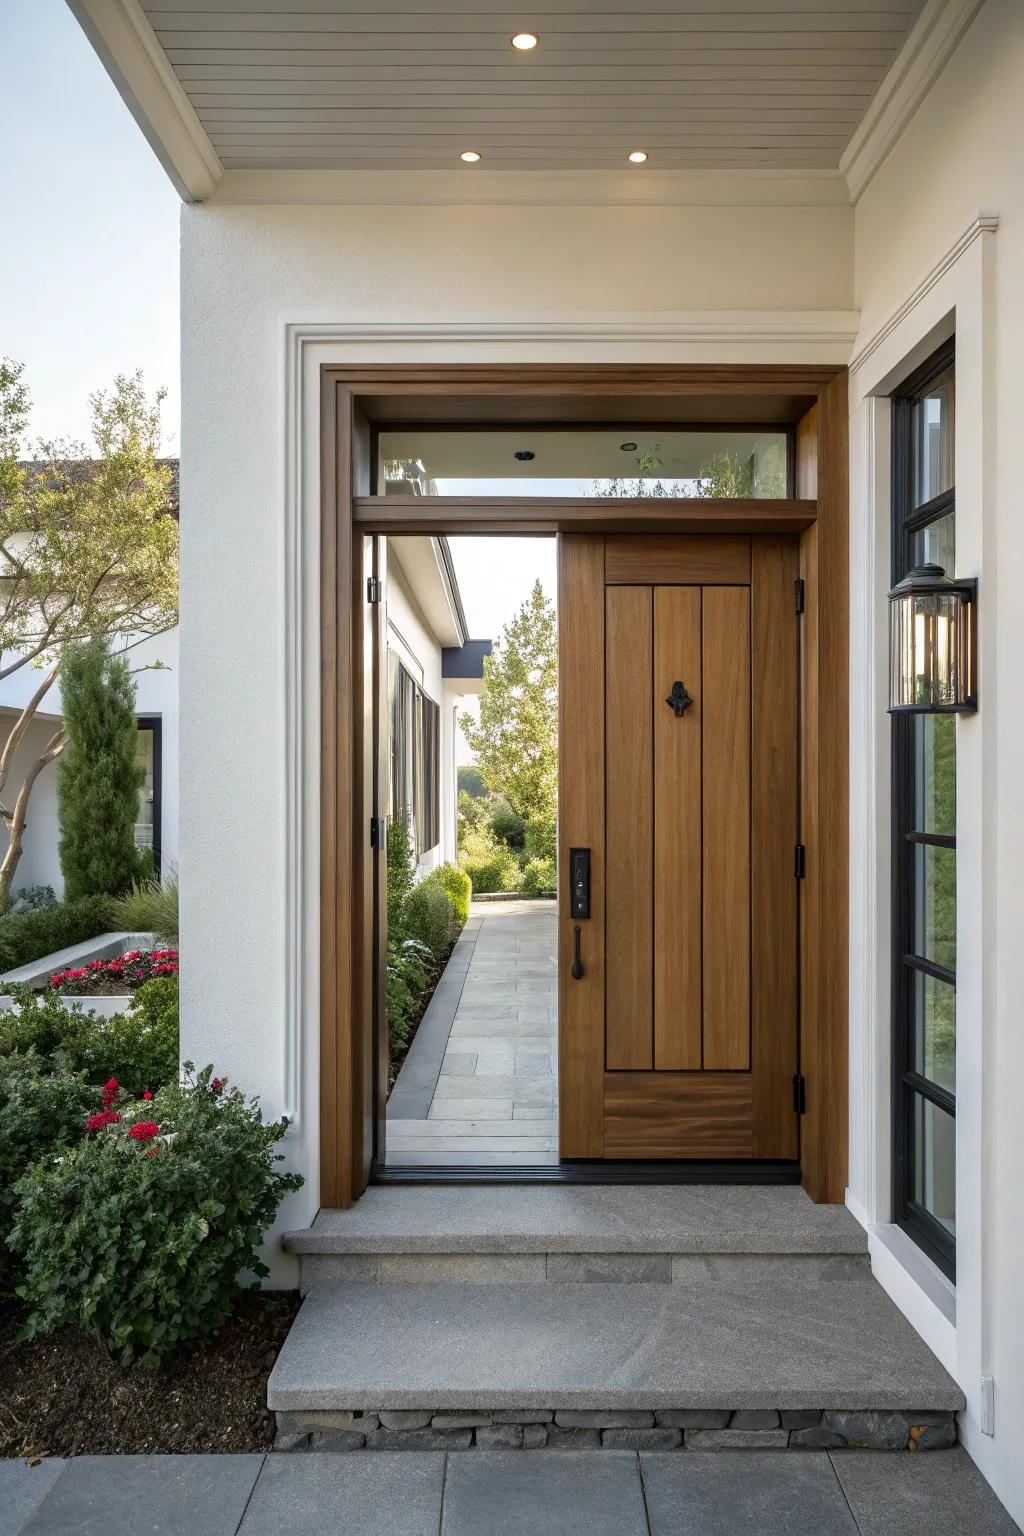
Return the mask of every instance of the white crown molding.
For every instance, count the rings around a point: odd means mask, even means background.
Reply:
[[[569,206],[850,207],[846,178],[837,171],[750,170],[746,171],[661,171],[645,168],[642,172],[481,170],[478,166],[451,171],[284,170],[280,169],[226,170],[213,198],[218,205],[461,206]]]
[[[984,0],[928,0],[871,101],[840,160],[840,172],[846,176],[852,201],[857,201],[889,153],[952,54]]]
[[[765,344],[822,343],[837,347],[837,362],[847,355],[857,336],[859,317],[858,311],[715,311],[681,312],[654,321],[629,317],[613,321],[549,319],[509,322],[308,323],[289,326],[289,345],[300,348],[309,343],[338,342],[393,343],[397,345],[464,342],[485,343],[602,342],[675,345],[689,343]]]
[[[903,303],[886,320],[860,348],[850,361],[849,368],[852,376],[862,367],[906,317],[926,296],[978,238],[987,233],[993,233],[998,229],[999,217],[993,213],[980,213],[918,284]]]
[[[183,199],[200,202],[211,194],[223,174],[222,163],[164,52],[139,0],[66,0],[146,138]]]

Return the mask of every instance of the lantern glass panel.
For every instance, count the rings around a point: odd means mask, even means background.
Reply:
[[[892,706],[899,708],[949,708],[963,702],[966,679],[964,675],[965,634],[962,598],[956,593],[912,593],[901,596],[892,602],[891,670]]]
[[[912,506],[919,507],[952,488],[954,481],[954,372],[950,367],[913,406],[911,429],[911,474]]]

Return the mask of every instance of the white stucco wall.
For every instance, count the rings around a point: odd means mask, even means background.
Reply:
[[[176,873],[178,862],[178,661],[179,635],[178,628],[132,645],[127,654],[135,675],[137,715],[161,718],[161,828],[162,868],[165,873]],[[57,763],[44,768],[33,788],[23,850],[14,885],[50,884],[59,896],[64,888],[59,859],[59,832],[57,816]],[[18,786],[31,759],[38,755],[56,728],[62,708],[59,678],[47,695],[42,707],[46,718],[37,720],[30,728],[14,762],[10,786]],[[0,740],[6,740],[16,715],[39,686],[43,673],[27,665],[0,682]]]
[[[341,360],[845,361],[852,286],[852,215],[831,184],[781,177],[759,182],[760,195],[785,206],[759,207],[746,179],[745,206],[711,206],[699,190],[688,206],[450,206],[240,205],[214,200],[182,211],[183,408],[181,490],[182,524],[182,1009],[184,1054],[215,1062],[245,1089],[262,1093],[267,1110],[295,1116],[287,1152],[309,1181],[282,1211],[281,1226],[306,1224],[317,1208],[317,834],[318,670],[317,591],[319,366]],[[370,337],[331,335],[332,326],[378,328]],[[301,346],[288,327],[309,327]]]
[[[1018,957],[1024,910],[1019,868],[1024,839],[1024,681],[1020,661],[1024,537],[1020,488],[1020,422],[1024,401],[1024,111],[1024,10],[1017,0],[988,0],[946,68],[856,208],[856,288],[863,324],[854,354],[873,349],[853,371],[851,719],[852,731],[851,1204],[868,1223],[888,1222],[888,730],[885,715],[884,592],[888,582],[888,406],[876,399],[926,356],[942,336],[955,333],[957,346],[957,569],[980,578],[980,711],[958,722],[958,969],[957,1152],[958,1264],[954,1328],[946,1323],[933,1294],[883,1251],[875,1270],[944,1354],[969,1398],[963,1431],[970,1450],[1018,1522],[1024,1519],[1024,1332],[1019,1301],[1024,1255],[1024,1184],[1019,1173],[1024,1142],[1018,1087],[1024,1076]],[[957,242],[981,212],[998,214],[998,233],[978,233],[957,252]],[[994,1379],[994,1435],[983,1433],[983,1376]]]
[[[57,826],[57,768],[51,763],[39,775],[32,790],[23,842],[23,850],[14,879],[14,888],[35,885],[50,885],[59,895],[64,887],[59,860]],[[43,751],[60,722],[56,718],[37,719],[29,728],[14,757],[9,783],[13,787],[21,784],[31,764]],[[12,714],[0,718],[0,740],[6,741],[17,717]],[[6,827],[2,835],[3,848],[7,847]]]

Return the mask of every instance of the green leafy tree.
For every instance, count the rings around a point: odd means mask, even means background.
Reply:
[[[554,814],[557,798],[557,632],[554,606],[537,580],[530,595],[498,640],[493,654],[485,659],[479,721],[464,713],[460,725],[489,789],[503,796],[514,811],[525,821]]]
[[[786,496],[786,450],[782,442],[767,445],[759,460],[754,455],[742,456],[727,451],[715,455],[702,465],[696,479],[671,482],[659,474],[664,465],[657,451],[636,455],[636,478],[620,477],[594,481],[592,496],[611,499],[706,498],[730,499],[760,497],[780,498]]]
[[[24,668],[36,668],[41,678],[10,730],[0,754],[0,818],[8,827],[9,844],[0,863],[0,907],[6,907],[21,854],[30,796],[39,774],[63,752],[66,738],[59,726],[14,782],[14,760],[44,699],[58,677],[62,661],[80,643],[99,637],[145,638],[173,627],[178,620],[178,527],[169,513],[171,470],[158,460],[161,394],[149,401],[140,376],[116,378],[111,390],[91,396],[94,448],[66,442],[41,442],[31,462],[23,452],[30,406],[21,364],[0,360],[0,680]]]
[[[134,682],[124,657],[111,657],[105,638],[95,638],[71,647],[61,660],[65,744],[58,777],[59,849],[66,896],[70,901],[91,894],[121,895],[139,877],[140,863],[134,837],[144,773],[137,756],[137,731]]]

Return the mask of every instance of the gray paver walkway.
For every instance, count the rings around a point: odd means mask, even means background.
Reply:
[[[557,922],[555,901],[475,902],[470,912],[478,930],[425,1118],[388,1117],[386,1162],[390,1165],[425,1163],[530,1165],[557,1163]],[[401,1073],[392,1099],[404,1088]]]
[[[763,1536],[800,1531],[826,1536],[1021,1536],[1015,1525],[962,1448],[916,1455],[876,1452],[562,1452],[373,1452],[247,1456],[86,1457],[34,1467],[0,1460],[0,1536],[141,1536],[279,1536],[562,1536],[732,1536],[737,1530]]]

